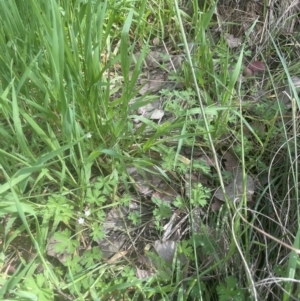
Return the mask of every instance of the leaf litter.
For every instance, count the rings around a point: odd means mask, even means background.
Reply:
[[[246,175],[247,180],[246,181],[246,189],[244,192],[244,184],[243,173],[242,169],[237,169],[233,174],[233,178],[231,182],[227,185],[225,187],[225,193],[230,201],[233,202],[240,202],[245,193],[248,202],[251,202],[255,191],[255,182],[253,178],[249,175]],[[222,189],[219,187],[216,192],[215,191],[214,197],[221,201],[226,202],[226,198],[223,193]]]
[[[206,168],[184,174],[183,185],[183,191],[177,188],[181,186],[177,179],[172,178],[171,170],[163,170],[169,176],[169,180],[151,166],[143,169],[132,166],[127,167],[130,185],[134,188],[132,199],[138,199],[137,203],[143,202],[142,206],[138,205],[138,209],[130,209],[120,206],[108,211],[103,224],[107,237],[98,241],[98,245],[102,251],[104,259],[111,260],[118,254],[122,257],[130,250],[138,248],[132,242],[128,244],[131,236],[135,232],[132,222],[127,219],[131,212],[146,212],[145,208],[154,204],[153,198],[158,199],[172,207],[173,212],[170,218],[164,218],[164,224],[160,239],[147,232],[154,225],[152,220],[144,234],[140,232],[141,237],[145,234],[149,240],[149,234],[153,243],[153,247],[160,259],[169,263],[173,261],[176,253],[176,247],[186,233],[200,235],[203,241],[209,237],[215,241],[221,251],[220,256],[225,256],[226,251],[225,244],[225,237],[209,227],[203,228],[202,220],[207,216],[208,207],[194,207],[191,213],[194,225],[194,229],[187,226],[188,213],[174,208],[175,200],[182,197],[191,198],[190,192],[200,184],[209,187],[214,188],[211,175],[215,168],[215,163],[212,156],[206,153],[200,148],[194,148],[184,145],[179,154],[186,162],[188,167],[197,162]],[[142,75],[138,82],[139,95],[143,96],[146,101],[148,96],[155,96],[148,104],[138,107],[136,113],[155,122],[159,122],[164,118],[168,118],[164,109],[165,98],[157,93],[164,89],[171,90],[181,88],[174,80],[170,80],[170,72],[180,72],[183,61],[183,55],[171,55],[161,47],[154,51],[150,51],[145,58]],[[243,171],[238,160],[233,151],[229,150],[218,157],[223,163],[224,171],[231,173],[231,179],[225,186],[226,199],[221,189],[217,188],[211,197],[210,208],[214,211],[218,211],[227,200],[234,202],[241,201],[243,194],[247,196],[247,201],[251,201],[255,191],[255,180],[249,173],[244,174],[247,180],[244,188]],[[151,258],[140,249],[139,259],[141,266],[136,268],[136,275],[140,278],[149,277],[157,267]],[[238,48],[241,44],[241,39],[229,34],[225,37],[229,48]],[[248,66],[256,71],[262,69],[260,63],[254,62]],[[298,85],[299,79],[293,78],[293,84]],[[140,52],[134,55],[135,60],[139,59]],[[209,254],[202,253],[203,261]],[[135,105],[134,98],[130,104]],[[53,252],[51,256],[59,256]],[[193,116],[200,118],[199,114]]]
[[[180,211],[174,211],[172,215],[169,219],[165,219],[161,240],[154,240],[153,247],[160,259],[168,263],[172,262],[176,253],[176,245],[188,231],[192,233],[202,232],[201,227],[203,217],[207,215],[206,209],[201,207],[193,209],[192,214],[194,222],[194,229],[188,228],[184,226],[188,219],[188,215],[184,214]],[[136,188],[136,193],[148,202],[156,198],[174,207],[176,198],[181,197],[181,192],[174,187],[174,182],[168,182],[167,178],[163,176],[154,168],[139,169],[131,165],[127,170],[132,186]],[[201,149],[196,148],[192,150],[186,146],[181,149],[181,156],[184,158],[191,158],[186,161],[188,164],[199,161],[202,165],[207,167],[203,170],[198,170],[194,172],[185,174],[185,182],[184,191],[185,197],[190,198],[190,191],[196,188],[199,183],[204,185],[211,186],[210,170],[215,168],[215,164],[213,158],[204,153]],[[223,161],[224,169],[232,175],[231,181],[225,187],[225,192],[230,200],[235,201],[240,201],[243,194],[243,173],[238,159],[232,151],[228,149],[219,159]],[[219,187],[215,192],[212,200],[211,207],[213,211],[218,211],[226,200]],[[153,274],[153,269],[159,268],[155,264],[152,259],[145,255],[146,260],[152,262],[152,268],[144,266],[135,272],[142,278]],[[251,200],[255,190],[255,186],[254,179],[249,175],[247,175],[246,194],[249,202]],[[221,255],[225,252],[224,248],[225,238],[218,234],[217,245],[220,241],[219,249],[222,250]],[[114,252],[118,252],[122,249],[118,243],[115,249],[111,248],[109,256]],[[166,174],[169,174],[169,179],[173,177],[166,169]],[[182,262],[186,262],[186,258],[181,258]],[[211,233],[212,230],[206,229]],[[208,256],[203,253],[202,256]]]
[[[178,180],[174,179],[169,170],[163,171],[169,176],[169,180],[152,167],[141,169],[134,166],[127,167],[130,184],[136,189],[132,194],[132,200],[139,198],[146,204],[134,209],[129,209],[123,206],[117,206],[107,212],[103,224],[105,235],[103,239],[98,240],[98,245],[102,253],[103,259],[114,261],[128,254],[128,250],[138,248],[131,242],[131,235],[136,231],[128,217],[130,213],[135,212],[142,214],[151,201],[153,206],[153,198],[158,199],[174,208],[176,199],[182,197],[191,197],[190,192],[200,183],[206,186],[212,186],[209,170],[216,168],[214,160],[200,149],[184,146],[179,154],[186,162],[187,166],[195,162],[201,162],[202,166],[206,166],[204,170],[193,171],[184,175],[184,191],[180,191],[175,185]],[[170,55],[165,51],[150,51],[145,59],[144,76],[139,81],[139,94],[144,96],[156,94],[163,89],[171,90],[178,87],[177,83],[168,79],[169,71],[179,72],[182,64],[182,55]],[[201,233],[201,219],[207,214],[205,208],[199,207],[193,209],[192,214],[195,226],[194,231],[185,225],[188,220],[188,213],[181,210],[174,211],[170,218],[164,218],[164,224],[161,241],[151,234],[153,241],[153,247],[160,259],[168,263],[172,262],[176,253],[176,247],[187,232]],[[243,191],[242,170],[236,169],[238,164],[237,160],[231,152],[226,152],[223,156],[226,170],[232,172],[233,177],[232,182],[225,187],[225,192],[231,200],[240,200]],[[159,121],[166,116],[163,107],[164,99],[160,96],[147,104],[138,108],[137,113],[150,120]],[[139,255],[141,267],[136,267],[136,275],[140,278],[148,277],[153,274],[154,269],[159,269],[152,259],[146,255]],[[66,264],[66,258],[73,256],[65,250],[61,252],[56,252],[56,245],[63,242],[52,237],[48,243],[47,254],[58,259],[62,264]],[[217,211],[225,201],[222,191],[218,188],[214,195],[214,200],[212,204],[212,209]],[[252,198],[254,191],[254,180],[248,174],[247,179],[247,194]],[[240,43],[239,39],[227,36],[229,47],[238,47]],[[180,261],[186,262],[186,257],[182,256]],[[154,227],[152,222],[146,227]],[[136,52],[135,59],[141,54]],[[131,104],[136,103],[132,99]]]

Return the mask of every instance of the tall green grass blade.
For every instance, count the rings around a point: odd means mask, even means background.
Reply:
[[[13,120],[16,132],[16,137],[21,149],[25,152],[27,156],[32,157],[34,156],[28,146],[25,136],[23,132],[22,123],[20,117],[20,115],[18,103],[16,92],[14,88],[14,86],[12,86],[12,104]]]
[[[129,45],[129,32],[132,21],[133,16],[133,12],[132,8],[129,12],[124,24],[121,36],[120,55],[121,53],[121,63],[122,73],[124,81],[124,91],[127,95],[128,91],[127,91],[129,84],[130,80],[129,77],[130,73],[129,71],[130,67],[130,63],[128,51],[132,48]]]
[[[300,280],[296,278],[298,273],[300,269],[299,258],[299,254],[296,254],[295,250],[290,252],[289,257],[288,265],[286,269],[286,276],[289,280],[290,279]],[[291,300],[291,296],[293,296],[294,286],[292,281],[288,281],[284,282],[284,288],[283,301],[287,301]],[[294,240],[293,247],[299,250],[300,250],[300,226],[298,222],[298,230]]]
[[[70,146],[76,145],[79,142],[77,141],[73,143],[59,148],[52,152],[37,159],[36,163],[29,167],[25,167],[16,172],[11,178],[8,183],[3,184],[0,188],[0,195],[5,192],[9,190],[10,188],[14,187],[19,183],[29,178],[29,177],[32,173],[40,171],[45,168],[48,161],[60,155],[66,150],[70,149]]]
[[[20,264],[13,274],[5,283],[0,289],[0,298],[3,300],[5,300],[5,295],[9,294],[21,281],[23,277],[25,277],[26,274],[30,268],[34,260],[34,259],[24,267],[23,264]]]

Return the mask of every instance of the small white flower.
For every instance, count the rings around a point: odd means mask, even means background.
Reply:
[[[90,216],[91,213],[89,209],[88,209],[86,210],[85,211],[85,215],[86,217]]]
[[[84,220],[85,222],[84,218],[80,217],[78,220],[78,222],[80,225],[84,224]]]
[[[86,136],[88,139],[92,137],[92,135],[89,131],[89,134],[88,132]]]

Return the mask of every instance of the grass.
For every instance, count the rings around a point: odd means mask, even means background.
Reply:
[[[293,52],[298,52],[295,33],[283,38],[279,21],[268,19],[261,30],[261,18],[268,15],[267,3],[252,9],[240,6],[238,15],[246,14],[243,22],[235,15],[238,8],[211,1],[192,1],[187,5],[178,1],[99,1],[30,0],[26,1],[0,1],[0,134],[0,178],[1,262],[0,295],[2,300],[252,300],[300,300],[299,270],[300,234],[299,228],[298,121],[299,100],[296,79],[299,63]],[[165,84],[154,92],[142,93],[142,80],[156,73],[143,65],[150,50],[164,53],[168,60],[161,62]],[[299,23],[294,4],[277,8],[286,30]],[[244,67],[257,60],[265,62],[265,74],[241,78]],[[160,102],[155,108],[164,112],[162,119],[154,119],[148,114],[149,105]],[[232,49],[227,44],[228,33],[241,38],[240,45]],[[175,66],[176,55],[183,57],[179,68]],[[255,180],[255,188],[249,187],[249,178]],[[221,200],[217,198],[219,188],[224,193]],[[167,250],[161,254],[157,246]]]

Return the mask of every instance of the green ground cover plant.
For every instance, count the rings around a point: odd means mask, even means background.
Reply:
[[[0,0],[0,280],[0,300],[179,300],[300,300],[299,256],[300,252],[299,209],[299,86],[299,1],[192,1],[43,0],[11,1]]]

